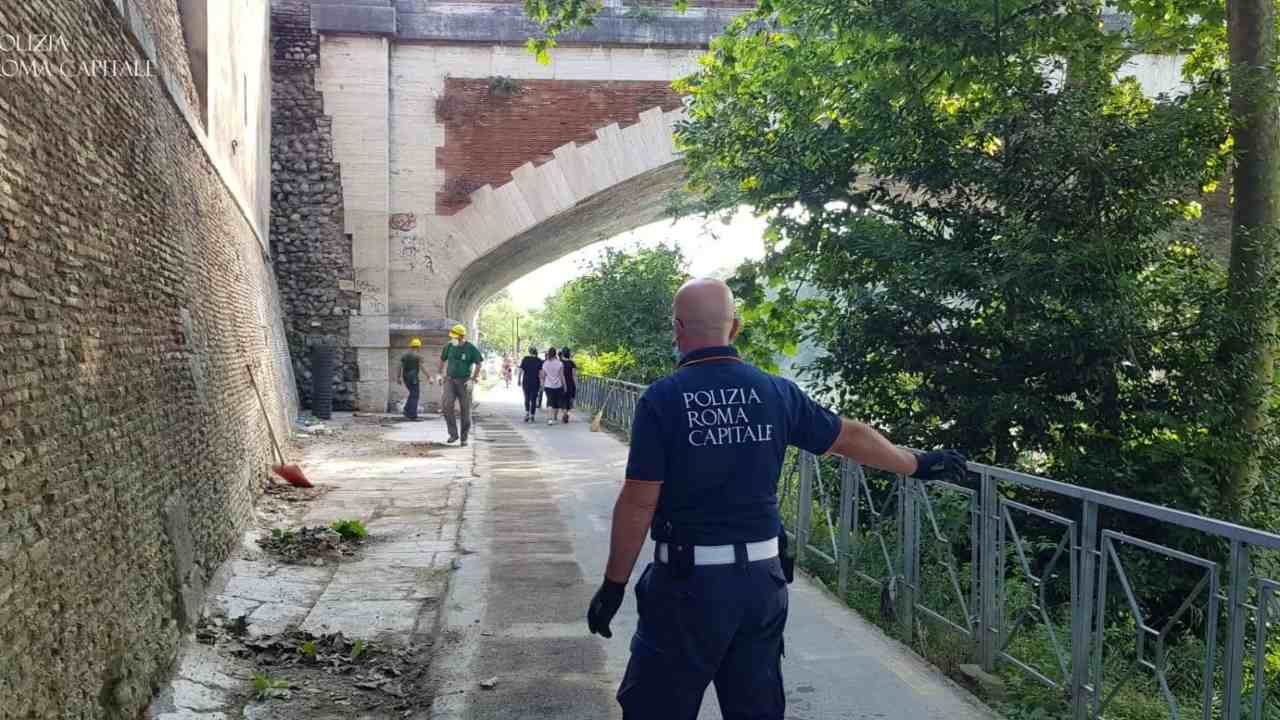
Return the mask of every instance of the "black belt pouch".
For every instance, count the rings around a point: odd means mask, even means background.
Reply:
[[[667,537],[668,552],[667,563],[674,577],[680,579],[685,579],[692,576],[695,563],[694,552],[694,545],[688,541],[685,533],[668,521],[662,523],[663,534]]]
[[[789,584],[794,581],[795,567],[795,558],[788,553],[788,537],[784,527],[779,536],[779,557],[786,581]]]

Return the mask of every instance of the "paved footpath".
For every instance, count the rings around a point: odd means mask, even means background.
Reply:
[[[569,425],[524,424],[518,395],[500,391],[481,400],[481,417],[476,434],[476,476],[468,494],[460,542],[464,560],[453,578],[443,611],[442,634],[432,666],[436,693],[432,720],[488,720],[530,718],[595,720],[621,717],[612,695],[625,666],[636,614],[633,593],[614,622],[611,641],[587,634],[584,612],[604,567],[608,546],[608,523],[625,464],[627,447],[608,433],[591,433],[583,415]],[[789,719],[989,720],[995,716],[919,658],[801,577],[792,586],[784,672]],[[709,691],[700,718],[720,718],[713,691]],[[492,689],[481,689],[480,680],[497,679]],[[652,556],[652,547],[645,547],[642,562]]]
[[[274,638],[294,628],[316,635],[336,633],[382,648],[429,647],[435,636],[440,605],[451,572],[458,563],[457,540],[460,519],[474,465],[473,448],[443,447],[427,442],[444,438],[443,424],[437,415],[422,423],[392,423],[376,416],[355,419],[345,412],[326,424],[334,434],[305,439],[297,458],[318,489],[311,500],[284,504],[265,499],[258,503],[258,519],[232,557],[214,576],[205,606],[205,615],[244,619],[250,639]],[[261,669],[236,652],[189,639],[180,653],[172,680],[158,692],[147,715],[154,720],[229,720],[233,718],[288,720],[426,718],[427,704],[399,693],[351,688],[353,674],[312,677],[293,685],[288,699],[255,700],[251,679]],[[285,564],[261,550],[257,541],[270,526],[326,526],[342,518],[359,518],[371,533],[367,545],[352,558],[319,564]]]

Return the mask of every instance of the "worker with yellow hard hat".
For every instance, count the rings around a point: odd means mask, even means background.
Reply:
[[[407,388],[408,392],[404,407],[404,416],[409,420],[418,420],[419,386],[419,378],[421,367],[421,352],[422,342],[420,338],[415,337],[410,340],[409,345],[410,350],[402,355],[400,359],[400,365],[399,384]]]
[[[449,436],[447,442],[451,443],[460,440],[461,446],[466,446],[471,423],[472,389],[479,375],[483,356],[477,347],[466,340],[466,327],[457,323],[449,330],[450,342],[442,351],[439,370],[443,375],[442,407]],[[455,400],[460,407],[461,426],[459,435],[455,412]]]

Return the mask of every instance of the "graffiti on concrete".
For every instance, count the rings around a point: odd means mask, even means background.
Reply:
[[[413,213],[395,213],[390,216],[389,224],[391,229],[407,232],[416,228],[416,215]]]
[[[401,260],[406,262],[410,271],[420,271],[435,274],[433,258],[425,252],[420,236],[416,233],[395,232],[398,245],[398,254]]]
[[[357,291],[361,293],[361,314],[368,315],[378,315],[387,313],[387,303],[383,296],[385,291],[370,280],[362,279],[356,281],[355,286]]]
[[[417,231],[417,222],[415,213],[395,213],[390,216],[389,224],[391,231],[393,246],[399,258],[406,263],[411,273],[420,271],[431,274],[435,273],[433,258],[425,252],[422,240]]]
[[[416,271],[421,270],[428,273],[435,274],[433,259],[422,249],[420,237],[415,233],[397,233],[399,244],[399,257],[407,263],[410,271]]]

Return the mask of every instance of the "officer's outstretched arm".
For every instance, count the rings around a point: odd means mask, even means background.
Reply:
[[[918,465],[915,455],[909,451],[895,445],[873,428],[863,423],[842,418],[842,425],[838,436],[828,453],[847,457],[860,463],[899,474],[910,475],[915,473]]]
[[[627,480],[619,494],[613,511],[610,553],[605,575],[611,581],[625,585],[628,581],[642,548],[658,503],[662,482]]]

